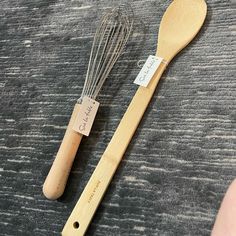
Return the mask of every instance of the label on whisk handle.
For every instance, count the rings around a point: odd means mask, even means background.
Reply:
[[[86,96],[83,98],[81,106],[74,123],[73,130],[82,134],[86,136],[89,136],[97,111],[100,103]]]
[[[163,60],[163,58],[155,56],[150,55],[142,68],[140,72],[136,78],[134,82],[136,84],[145,87],[147,87],[152,78]]]

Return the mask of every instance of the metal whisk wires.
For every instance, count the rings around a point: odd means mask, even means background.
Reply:
[[[131,8],[127,5],[122,6],[118,7],[111,10],[103,16],[100,25],[97,29],[95,35],[91,51],[89,63],[85,82],[83,90],[80,98],[77,103],[81,102],[84,96],[87,96],[95,100],[102,86],[111,70],[118,58],[121,54],[126,44],[133,26],[133,13]]]

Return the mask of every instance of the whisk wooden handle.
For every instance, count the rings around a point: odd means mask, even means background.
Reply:
[[[82,139],[83,135],[74,131],[72,128],[77,114],[80,108],[80,104],[76,104],[75,106],[70,120],[65,134],[58,152],[43,186],[43,192],[45,196],[49,199],[54,200],[58,198],[63,194],[69,174],[78,148]]]
[[[128,108],[121,121],[104,153],[91,177],[80,198],[70,216],[62,232],[62,236],[80,236],[84,235],[91,220],[112,178],[118,166],[129,143],[150,101],[161,76],[166,66],[163,63],[152,79],[148,88],[140,87],[133,98]]]

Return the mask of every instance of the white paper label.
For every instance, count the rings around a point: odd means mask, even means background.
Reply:
[[[144,65],[140,72],[136,78],[134,82],[136,84],[145,87],[147,87],[152,78],[163,60],[163,58],[158,57],[150,55]]]
[[[82,101],[81,107],[78,113],[74,123],[73,130],[82,134],[86,136],[89,136],[97,111],[99,106],[99,103],[96,101],[86,96],[85,96]]]

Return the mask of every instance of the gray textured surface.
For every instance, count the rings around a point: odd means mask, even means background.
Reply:
[[[0,136],[0,235],[23,236],[47,236],[58,235],[61,230],[120,120],[137,87],[132,83],[139,70],[136,64],[137,60],[144,59],[155,52],[158,26],[162,15],[170,1],[150,0],[130,0],[137,18],[143,21],[146,26],[145,31],[142,23],[136,23],[133,35],[125,52],[116,65],[100,97],[101,106],[90,138],[83,140],[64,196],[59,201],[49,202],[42,196],[41,187],[62,139],[73,105],[81,92],[86,71],[92,40],[98,17],[108,7],[123,1],[87,1],[9,0],[1,0],[0,5]],[[168,68],[111,184],[86,235],[116,236],[139,235],[181,236],[186,235],[209,235],[221,200],[228,184],[235,178],[236,156],[236,97],[235,64],[235,10],[232,1],[209,0],[207,21],[195,41],[175,59]]]

